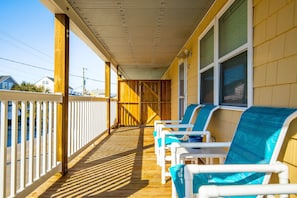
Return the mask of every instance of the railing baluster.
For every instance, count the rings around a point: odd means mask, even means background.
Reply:
[[[48,114],[48,155],[47,166],[47,170],[46,170],[47,172],[51,170],[52,166],[52,135],[53,129],[52,131],[53,123],[53,102],[49,102],[48,111],[49,109]]]
[[[42,170],[41,175],[44,175],[46,172],[46,154],[47,138],[47,101],[44,101],[42,107],[43,105],[42,112],[43,116],[42,117]]]
[[[18,135],[18,105],[17,101],[12,101],[12,113],[11,132],[11,164],[10,185],[10,194],[12,198],[16,193],[17,175],[17,153]]]
[[[36,151],[35,149],[36,154],[36,158],[35,177],[38,178],[40,177],[40,162],[41,144],[41,102],[39,101],[37,101],[36,110]]]
[[[78,118],[79,125],[79,129],[77,135],[77,143],[78,147],[76,151],[81,147],[81,141],[82,141],[80,137],[81,137],[82,123],[83,116],[82,109],[83,108],[82,105],[84,103],[79,103],[79,113],[78,111],[79,119]]]
[[[28,184],[32,184],[33,183],[34,175],[34,139],[35,120],[34,118],[35,113],[35,103],[34,101],[30,101],[29,104],[29,140],[29,162],[28,180]]]
[[[8,102],[4,100],[0,102],[1,108],[0,127],[1,127],[0,136],[0,148],[0,172],[0,197],[6,197],[6,175],[7,165],[6,167],[7,161],[7,133],[8,129],[7,124],[8,106]]]
[[[76,152],[77,148],[77,136],[79,129],[79,118],[78,103],[77,101],[74,101],[74,121],[75,119],[74,127],[75,125],[73,136],[73,149],[72,151],[73,153]]]
[[[25,187],[26,181],[26,143],[27,125],[27,101],[22,101],[21,104],[21,148],[20,167],[20,188],[22,191]]]
[[[53,165],[56,166],[57,164],[57,156],[56,158],[57,154],[57,109],[58,103],[56,102],[54,102],[54,116],[53,120],[54,118],[53,123],[53,158],[54,156],[53,161]]]
[[[68,156],[71,156],[72,154],[72,146],[73,148],[72,142],[73,144],[72,140],[73,134],[72,136],[73,132],[73,125],[74,121],[73,116],[74,116],[73,109],[73,102],[71,101],[69,101],[68,109],[69,113],[68,112],[69,117],[68,122]]]

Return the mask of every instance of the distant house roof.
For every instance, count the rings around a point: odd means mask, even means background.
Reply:
[[[7,79],[11,79],[15,84],[19,84],[9,75],[3,75],[1,76],[0,77],[0,83],[6,81]]]
[[[13,86],[19,84],[9,75],[3,75],[1,76],[0,77],[0,89],[11,90]]]
[[[46,77],[49,79],[53,81],[54,83],[54,78],[50,77]]]
[[[42,78],[35,83],[35,84],[46,78],[52,81],[53,82],[54,82],[54,78],[46,76]]]

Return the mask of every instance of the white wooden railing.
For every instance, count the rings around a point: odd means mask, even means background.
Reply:
[[[56,136],[57,128],[57,105],[62,102],[62,94],[47,94],[0,90],[0,162],[0,197],[23,197],[29,193],[51,176],[56,173],[61,171],[61,165],[57,160],[56,145],[57,140]],[[69,159],[75,156],[88,145],[107,130],[107,100],[103,98],[70,96],[68,108],[68,155]],[[117,118],[116,109],[117,101],[111,101],[110,123],[113,125]]]
[[[105,98],[92,97],[74,96],[70,96],[69,99],[69,103],[68,110],[69,108],[68,139],[68,156],[70,159],[76,156],[77,153],[82,149],[107,130],[107,103]]]

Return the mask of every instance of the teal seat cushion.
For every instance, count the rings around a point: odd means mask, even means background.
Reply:
[[[167,136],[165,139],[165,145],[170,145],[174,142],[185,142],[183,141],[178,138],[182,138],[184,136],[182,135],[169,135],[171,136]],[[158,147],[161,147],[162,145],[162,138],[158,138]]]

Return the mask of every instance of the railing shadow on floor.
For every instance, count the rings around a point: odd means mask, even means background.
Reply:
[[[145,146],[143,146],[144,138],[144,128],[130,128],[130,130],[126,130],[125,128],[115,129],[111,135],[107,137],[97,145],[72,168],[71,168],[67,174],[58,180],[42,194],[38,197],[110,197],[128,197],[148,185],[149,181],[147,180],[142,180],[143,150],[153,147],[153,144]]]

